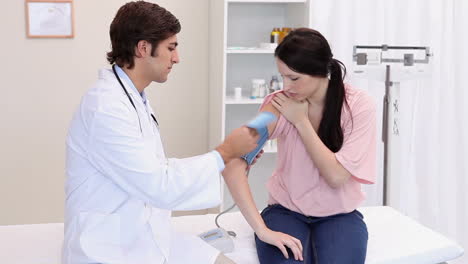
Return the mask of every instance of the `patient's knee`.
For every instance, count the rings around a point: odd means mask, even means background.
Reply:
[[[215,262],[215,264],[235,264],[235,262],[231,260],[231,259],[227,257],[223,254],[219,254]]]

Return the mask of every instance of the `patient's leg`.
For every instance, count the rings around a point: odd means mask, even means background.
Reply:
[[[331,216],[327,217],[317,218],[315,224],[313,224],[314,231],[312,235],[319,263],[333,263],[342,264],[356,263],[360,264],[365,262],[368,238],[368,231],[362,215],[359,211],[356,210],[350,213]]]
[[[219,254],[215,262],[215,264],[235,264],[235,262],[231,260],[231,259],[227,257],[223,254]]]

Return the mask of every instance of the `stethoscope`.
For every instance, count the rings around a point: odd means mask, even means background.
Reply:
[[[139,117],[137,109],[132,99],[122,82],[115,69],[115,65],[112,66],[113,72],[114,74],[129,100],[137,113],[138,118],[139,120],[140,130],[142,131],[141,123]],[[154,121],[155,122],[157,127],[159,128],[159,124],[157,120],[153,114],[152,112],[151,115],[151,116]]]

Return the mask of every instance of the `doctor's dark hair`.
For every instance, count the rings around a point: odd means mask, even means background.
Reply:
[[[299,73],[317,77],[327,77],[330,73],[330,79],[329,84],[325,98],[325,102],[322,119],[319,126],[318,135],[325,145],[333,152],[338,152],[341,148],[343,144],[343,133],[341,125],[341,119],[342,109],[344,102],[349,109],[346,99],[346,93],[344,83],[344,78],[346,74],[346,68],[343,63],[338,60],[334,59],[328,42],[321,33],[315,30],[307,28],[299,28],[290,32],[277,47],[275,51],[275,57],[279,59],[283,62],[292,70]]]
[[[165,9],[156,4],[143,1],[128,2],[120,8],[112,22],[110,28],[110,37],[112,46],[112,50],[107,53],[107,59],[111,65],[115,63],[120,67],[127,65],[130,69],[134,67],[135,48],[140,40],[145,40],[152,44],[151,56],[158,56],[155,54],[157,46],[160,42],[180,32],[181,28],[179,21],[175,16]]]

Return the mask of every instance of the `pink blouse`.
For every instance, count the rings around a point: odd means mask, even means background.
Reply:
[[[278,203],[291,210],[307,216],[326,216],[354,211],[365,198],[365,194],[361,191],[361,184],[373,184],[376,176],[376,108],[374,100],[364,91],[355,89],[346,84],[346,96],[349,108],[344,104],[342,109],[341,124],[343,131],[344,141],[341,149],[335,153],[335,157],[352,176],[346,183],[339,188],[333,189],[328,185],[309,155],[296,128],[284,116],[280,115],[270,139],[278,138],[278,154],[276,168],[266,185],[269,192],[269,205]],[[267,96],[262,104],[261,108],[273,99],[275,93]]]

